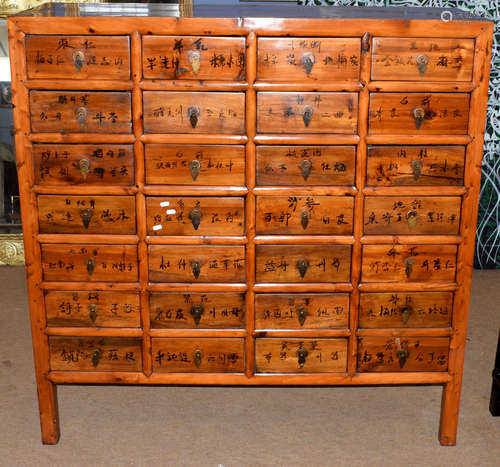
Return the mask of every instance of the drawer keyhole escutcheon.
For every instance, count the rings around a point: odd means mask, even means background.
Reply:
[[[98,313],[98,305],[96,304],[90,304],[88,305],[89,317],[92,323],[95,323]]]
[[[406,216],[409,230],[414,230],[417,224],[417,220],[418,216],[417,211],[413,210],[411,210],[407,212]]]
[[[407,306],[405,306],[400,309],[403,324],[407,324],[411,315],[413,311],[411,307]]]
[[[309,266],[309,262],[307,259],[301,258],[303,259],[299,259],[296,264],[297,268],[299,271],[301,278],[304,278],[305,275]]]
[[[405,273],[408,279],[411,275],[413,271],[413,266],[415,262],[413,259],[408,258],[404,260],[405,268]]]
[[[191,260],[191,268],[193,275],[195,279],[198,279],[199,276],[201,271],[201,261],[197,260],[193,260],[192,262]]]
[[[194,352],[194,363],[197,368],[198,368],[201,366],[203,354],[201,350],[200,349],[196,349]]]
[[[416,130],[420,129],[422,123],[425,117],[425,110],[421,108],[416,108],[412,110],[412,114],[415,122]]]
[[[75,68],[78,72],[80,72],[82,68],[85,61],[85,56],[83,52],[81,51],[75,51],[72,53],[72,57]]]
[[[312,167],[312,162],[309,160],[303,160],[299,163],[299,167],[301,171],[303,179],[305,180],[309,177]]]
[[[84,124],[85,125],[87,118],[87,109],[84,107],[79,107],[75,109],[75,115],[80,126],[81,128]]]
[[[195,230],[198,230],[201,221],[202,215],[202,214],[201,210],[197,209],[192,209],[189,213],[189,217]]]
[[[308,351],[306,349],[300,348],[297,350],[298,364],[300,368],[302,368],[306,362],[306,359],[308,355]]]
[[[92,209],[91,208],[81,209],[80,214],[83,225],[87,230],[94,213]]]
[[[411,166],[415,182],[416,181],[419,179],[419,178],[421,174],[421,171],[423,167],[423,162],[419,159],[415,159],[417,160],[412,160],[410,164]]]
[[[188,52],[188,60],[191,66],[192,70],[195,75],[198,74],[200,68],[201,58],[201,54],[198,50],[193,50]]]
[[[311,106],[307,105],[304,108],[303,117],[303,121],[306,127],[308,127],[312,118],[313,113],[313,109]]]
[[[90,160],[86,159],[80,159],[78,162],[78,169],[81,175],[83,180],[86,181],[89,173],[90,165]]]
[[[95,268],[95,259],[91,257],[90,256],[87,260],[86,264],[86,268],[89,275],[90,276],[92,276],[93,273]]]
[[[399,362],[400,368],[403,368],[408,358],[409,354],[408,350],[406,349],[399,349],[396,354],[398,358]]]
[[[310,52],[307,52],[302,55],[301,61],[305,69],[307,75],[310,75],[311,72],[313,67],[316,62],[316,58],[314,54]]]
[[[189,167],[192,179],[194,180],[192,181],[196,181],[197,177],[198,177],[201,164],[198,160],[191,160],[189,163]]]
[[[301,327],[303,326],[308,315],[308,312],[306,307],[304,306],[300,306],[297,310],[297,314],[299,323]]]
[[[92,352],[91,357],[91,362],[95,369],[97,367],[99,363],[102,356],[102,352],[100,349],[96,349]]]
[[[417,55],[416,60],[417,65],[421,78],[425,73],[427,69],[427,65],[429,61],[429,57],[425,54],[421,54]]]
[[[198,106],[190,106],[187,110],[188,115],[190,123],[193,129],[196,128],[200,114],[200,110]]]
[[[202,306],[200,305],[193,305],[190,310],[190,313],[193,317],[195,324],[198,326],[200,322],[202,316],[204,312],[204,310]]]
[[[303,229],[305,230],[307,228],[309,221],[310,217],[310,213],[308,210],[305,210],[301,211],[301,224]]]

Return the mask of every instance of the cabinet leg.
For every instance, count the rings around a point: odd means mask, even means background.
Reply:
[[[441,410],[441,414],[439,434],[439,440],[442,446],[453,446],[456,444],[456,440],[461,390],[461,384],[452,381],[449,383],[445,384],[443,388]]]
[[[42,440],[43,444],[57,444],[60,435],[57,393],[57,388],[55,384],[45,379],[39,381],[37,386],[41,428]]]

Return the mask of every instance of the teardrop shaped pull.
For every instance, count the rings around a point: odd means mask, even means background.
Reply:
[[[308,53],[304,53],[301,59],[302,64],[304,67],[307,75],[311,75],[310,74],[314,65],[316,61],[315,55],[310,52],[306,52]]]
[[[429,61],[429,57],[425,54],[420,54],[416,56],[416,61],[420,76],[424,76],[425,73],[427,69],[427,65]]]
[[[197,160],[191,160],[189,163],[189,167],[192,179],[194,180],[195,182],[199,174],[199,171],[201,167],[201,163]]]
[[[406,216],[409,230],[414,230],[417,225],[417,221],[418,217],[417,211],[413,210],[411,210],[407,212]]]
[[[415,181],[417,181],[419,179],[423,166],[423,162],[419,159],[415,159],[417,160],[412,160],[410,163]]]
[[[301,306],[297,308],[297,316],[299,323],[301,327],[303,326],[308,315],[308,312],[306,307],[305,306]]]
[[[407,324],[411,315],[413,311],[411,307],[407,306],[405,306],[400,309],[403,324]]]
[[[88,305],[89,317],[92,323],[95,323],[98,313],[98,305],[93,303]]]
[[[310,212],[307,210],[302,210],[301,213],[301,224],[303,229],[305,230],[307,227],[309,222],[310,216]]]
[[[305,275],[309,266],[309,262],[307,259],[301,258],[303,259],[299,259],[296,264],[297,268],[299,271],[301,278],[304,278]]]
[[[197,368],[199,368],[201,365],[203,356],[203,352],[199,349],[196,349],[193,354],[194,359],[194,363]]]
[[[73,63],[75,68],[78,72],[80,72],[82,68],[85,61],[85,56],[83,52],[81,51],[74,51],[72,54]]]
[[[201,271],[201,261],[197,260],[192,260],[191,263],[191,268],[193,275],[195,279],[198,279],[199,276]]]
[[[413,259],[407,258],[404,261],[405,269],[405,273],[407,278],[411,278],[410,277],[413,271],[413,266],[415,262]]]
[[[396,354],[399,362],[400,368],[403,368],[408,358],[409,354],[408,350],[406,349],[399,349]]]
[[[308,127],[312,118],[313,112],[313,110],[311,106],[307,105],[304,108],[303,117],[303,121],[306,127]]]
[[[86,262],[86,268],[89,275],[90,276],[92,276],[93,273],[95,268],[95,259],[91,257],[89,257]]]
[[[312,162],[309,160],[303,160],[299,163],[299,167],[301,171],[303,179],[305,180],[309,177],[312,167]]]
[[[203,307],[200,305],[193,305],[190,310],[190,313],[192,316],[196,325],[198,326],[199,324],[204,311]]]
[[[308,355],[308,351],[306,349],[300,348],[297,350],[298,364],[300,368],[302,368],[306,362],[306,359]]]
[[[84,107],[79,107],[75,109],[75,115],[80,126],[81,128],[86,122],[88,113],[86,108]]]
[[[191,66],[194,75],[198,74],[200,68],[201,58],[201,53],[197,50],[190,50],[192,51],[188,51],[188,60]]]
[[[189,213],[189,219],[190,219],[195,230],[198,230],[198,228],[200,224],[202,216],[202,213],[200,209],[192,209]]]
[[[89,173],[90,165],[90,160],[86,159],[80,159],[78,162],[78,169],[81,175],[83,180],[86,181],[87,178]]]
[[[102,356],[102,351],[99,349],[95,349],[91,354],[91,362],[95,369],[97,367],[99,363]]]
[[[414,119],[415,125],[417,130],[420,129],[422,123],[425,117],[425,110],[421,108],[416,108],[412,110],[412,114]]]
[[[83,225],[87,230],[88,228],[91,220],[93,216],[94,212],[91,208],[81,209],[80,214]]]
[[[190,123],[193,129],[196,128],[200,114],[200,110],[198,106],[190,106],[187,110],[188,115]]]

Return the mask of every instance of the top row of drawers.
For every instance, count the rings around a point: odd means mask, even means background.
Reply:
[[[246,77],[246,41],[244,37],[168,36],[147,35],[142,37],[142,71],[144,79],[186,79],[244,81]],[[27,73],[30,79],[60,78],[65,79],[130,79],[130,45],[128,36],[86,36],[28,35],[26,39]],[[257,79],[271,81],[347,81],[358,80],[360,74],[361,38],[289,38],[259,38],[257,44]],[[474,55],[474,39],[375,37],[373,41],[371,64],[371,80],[430,81],[471,81]]]

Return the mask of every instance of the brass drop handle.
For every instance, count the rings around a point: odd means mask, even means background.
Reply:
[[[95,259],[91,257],[89,257],[86,262],[86,268],[89,275],[90,276],[92,276],[93,273],[95,268]]]
[[[305,275],[309,266],[309,262],[307,259],[303,258],[302,258],[297,261],[296,265],[302,279]]]
[[[413,313],[413,309],[409,306],[405,306],[400,309],[400,311],[401,315],[403,324],[407,324],[412,313]]]
[[[423,121],[425,117],[425,110],[422,108],[416,108],[412,110],[412,113],[414,120],[417,131],[420,128]]]
[[[409,351],[406,349],[399,349],[396,354],[399,361],[400,368],[403,368],[409,356]]]
[[[198,106],[190,106],[187,110],[187,112],[189,119],[191,125],[193,129],[196,128],[200,114],[200,110]]]
[[[200,224],[202,216],[202,214],[201,210],[196,208],[197,209],[192,209],[189,213],[189,219],[190,219],[195,230],[198,230],[198,228]]]
[[[87,178],[89,173],[90,165],[90,160],[88,159],[80,159],[78,162],[78,169],[84,181],[86,181]]]
[[[81,51],[74,51],[72,54],[73,63],[77,72],[80,72],[84,64],[85,60],[85,56],[83,52]]]
[[[313,67],[316,62],[316,58],[314,54],[310,52],[307,52],[302,55],[301,62],[304,67],[307,75],[310,75],[311,72]]]
[[[300,348],[297,350],[298,364],[300,368],[302,368],[306,362],[306,359],[308,355],[308,351],[306,349]]]
[[[407,278],[411,278],[410,277],[413,271],[413,266],[415,262],[413,259],[408,258],[404,260],[405,269],[405,273]]]
[[[89,317],[92,323],[95,323],[96,319],[98,315],[98,305],[96,304],[90,304],[88,305]]]
[[[87,116],[88,113],[86,108],[84,107],[79,107],[75,109],[75,115],[79,124],[83,126],[86,122]]]
[[[190,313],[193,317],[194,321],[196,325],[199,325],[201,318],[204,312],[204,308],[200,305],[193,305],[190,310]]]
[[[414,230],[417,224],[418,214],[416,210],[411,210],[407,212],[406,217],[408,225],[409,230]]]
[[[195,75],[198,74],[200,67],[201,59],[201,55],[200,51],[196,50],[190,50],[192,51],[188,51],[188,60],[191,66],[192,70]]]
[[[312,118],[313,113],[313,109],[311,106],[307,105],[304,108],[303,117],[303,121],[306,127],[308,127]]]
[[[309,221],[310,217],[310,213],[309,210],[302,210],[301,213],[301,222],[302,228],[305,230],[307,228]]]
[[[427,65],[429,61],[429,57],[425,54],[420,54],[416,56],[416,62],[420,75],[420,76],[424,76],[425,73],[427,69]]]
[[[91,354],[91,362],[95,369],[97,367],[99,363],[102,356],[102,350],[99,349],[95,349]]]
[[[309,177],[312,167],[312,162],[309,160],[303,160],[299,163],[299,167],[301,171],[303,179],[305,180]]]
[[[94,211],[90,208],[86,208],[81,210],[80,211],[80,216],[82,220],[83,225],[87,230],[88,228],[91,220],[94,214]]]
[[[201,261],[199,260],[192,260],[191,263],[191,268],[193,275],[195,279],[198,279],[199,276],[201,271]]]
[[[299,323],[301,327],[303,326],[308,315],[308,311],[306,307],[305,306],[301,306],[297,308],[297,316]]]
[[[201,163],[197,160],[191,160],[189,163],[189,167],[192,179],[194,180],[192,181],[196,181],[197,177],[198,177],[201,166]]]
[[[200,367],[202,362],[203,354],[202,350],[198,349],[195,349],[193,355],[194,359],[194,363],[197,368],[199,368]]]
[[[421,174],[421,171],[423,167],[423,162],[419,159],[415,159],[417,160],[412,160],[410,163],[415,181],[417,181],[419,178]]]

